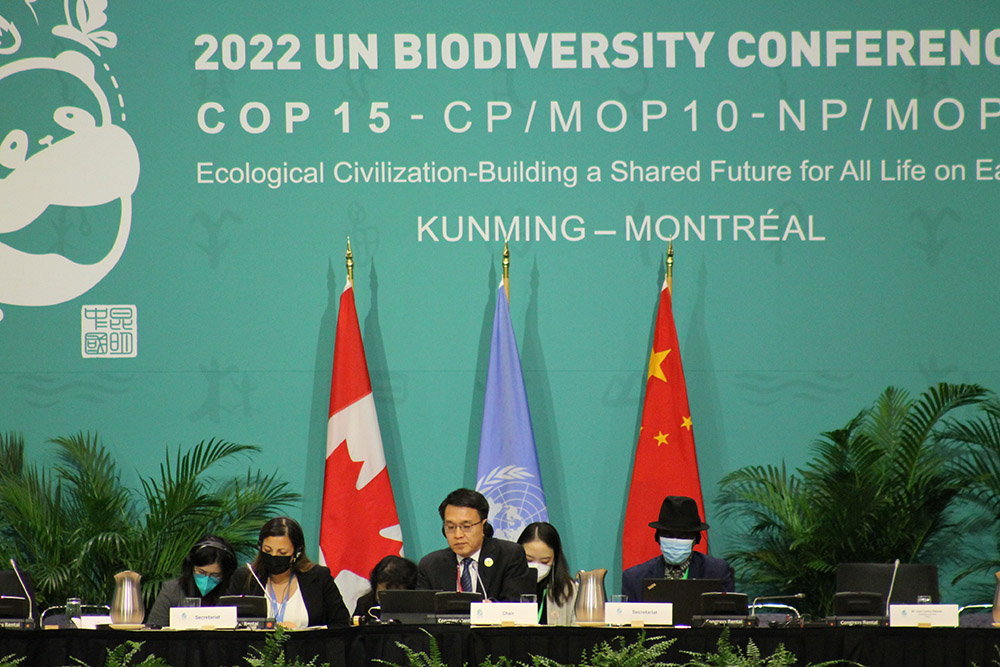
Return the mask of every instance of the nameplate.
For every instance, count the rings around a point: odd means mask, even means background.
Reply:
[[[237,608],[233,605],[223,607],[175,607],[170,609],[170,617],[169,628],[174,629],[194,629],[235,628],[237,624]]]
[[[109,615],[86,615],[71,619],[73,624],[82,629],[96,629],[100,625],[108,625],[112,623],[112,621]]]
[[[890,606],[889,621],[890,627],[958,627],[959,623],[958,604],[892,604]]]
[[[605,622],[610,625],[628,625],[640,623],[644,625],[673,625],[672,603],[607,602],[605,606]]]
[[[472,602],[470,606],[470,625],[538,625],[538,603],[532,603]]]

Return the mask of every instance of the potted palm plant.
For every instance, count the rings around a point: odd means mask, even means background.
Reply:
[[[123,485],[118,465],[96,435],[83,433],[50,441],[56,446],[55,464],[47,467],[25,464],[23,435],[0,433],[0,555],[5,560],[13,557],[34,579],[40,605],[55,605],[75,596],[89,603],[105,603],[111,599],[114,573],[127,569],[141,573],[146,606],[152,602],[162,582],[177,575],[184,556],[203,534],[212,533],[228,539],[239,552],[253,548],[259,527],[279,509],[299,499],[277,476],[249,470],[243,476],[210,476],[225,463],[254,455],[260,447],[217,440],[204,441],[186,450],[168,451],[157,476],[140,477],[138,490]]]
[[[959,407],[983,403],[989,393],[978,385],[939,384],[930,388],[914,400],[903,390],[889,386],[874,403],[839,429],[825,433],[813,444],[813,459],[791,474],[783,464],[755,465],[736,470],[721,480],[720,502],[723,514],[743,529],[742,544],[727,555],[763,593],[806,593],[807,605],[813,613],[828,614],[835,589],[835,567],[842,562],[918,562],[931,556],[936,540],[953,528],[952,504],[967,484],[967,473],[958,464],[944,434],[956,424],[945,418]]]

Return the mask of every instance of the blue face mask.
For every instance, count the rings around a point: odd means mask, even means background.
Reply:
[[[693,549],[694,539],[685,539],[661,537],[659,541],[662,555],[666,562],[675,565],[683,563],[690,555]]]
[[[220,579],[209,575],[199,574],[194,574],[194,580],[196,585],[202,596],[207,595],[219,585]]]

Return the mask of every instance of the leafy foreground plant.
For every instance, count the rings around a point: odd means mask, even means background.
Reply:
[[[144,643],[128,640],[109,651],[103,667],[171,667],[165,660],[156,657],[152,655],[148,656],[139,663],[132,663],[132,659],[141,648]],[[84,667],[89,667],[87,664],[76,658],[73,659],[75,663]]]
[[[376,659],[375,662],[395,667],[447,667],[441,657],[441,653],[435,637],[425,628],[420,628],[422,632],[428,636],[429,648],[427,652],[420,651],[416,651],[401,642],[397,641],[396,645],[403,650],[407,660],[406,666],[380,659]],[[509,665],[509,662],[497,664]],[[468,663],[462,663],[464,667]]]
[[[8,654],[10,655],[0,657],[0,667],[16,667],[27,658],[23,657],[16,657],[12,654]]]
[[[675,641],[675,639],[663,640],[646,647],[645,633],[641,633],[636,641],[627,644],[624,637],[616,637],[610,642],[604,641],[592,648],[590,652],[585,650],[578,661],[568,666],[543,656],[531,655],[531,667],[647,667],[664,664],[659,659]],[[396,645],[403,650],[407,658],[406,666],[382,660],[376,661],[394,667],[447,667],[443,660],[435,637],[425,629],[420,628],[428,637],[429,647],[427,652],[416,651],[397,640]],[[527,663],[513,660],[506,656],[495,658],[488,656],[479,667],[528,667]]]
[[[286,660],[283,646],[289,640],[289,634],[282,627],[278,626],[273,633],[269,633],[265,638],[265,646],[263,650],[251,647],[251,655],[245,656],[244,659],[249,667],[329,667],[329,663],[321,663],[317,664],[318,656],[314,656],[309,662],[305,663],[298,660],[290,661]]]
[[[670,647],[676,639],[662,640],[646,646],[646,634],[642,631],[635,642],[627,643],[624,637],[616,637],[610,642],[604,641],[593,647],[589,653],[585,650],[577,664],[581,667],[644,667],[663,664],[659,659]],[[532,664],[537,667],[555,667],[560,664],[547,658],[532,656]]]
[[[259,447],[216,440],[204,441],[184,452],[179,448],[172,458],[169,449],[156,477],[141,477],[139,492],[123,486],[117,462],[94,435],[84,433],[51,441],[58,447],[56,463],[47,468],[24,464],[24,437],[14,433],[0,436],[0,557],[5,561],[12,557],[33,576],[41,609],[75,596],[90,604],[110,601],[114,587],[113,574],[127,568],[141,573],[143,593],[147,606],[154,600],[162,582],[177,575],[184,557],[200,536],[211,532],[229,540],[240,553],[254,549],[258,528],[280,508],[299,498],[273,476],[247,470],[246,476],[213,478],[208,475],[232,460],[259,452]]]
[[[752,640],[748,640],[745,652],[731,643],[729,636],[729,629],[725,628],[719,638],[715,652],[701,652],[682,651],[691,658],[682,667],[790,667],[796,663],[796,656],[787,650],[783,644],[779,644],[774,653],[769,656],[762,656],[759,649]],[[862,666],[857,663],[850,661],[833,660],[812,665],[812,667],[825,667],[838,664]]]
[[[764,592],[803,592],[812,611],[828,615],[835,587],[835,568],[841,562],[918,562],[955,528],[948,510],[968,482],[944,439],[945,417],[957,408],[982,402],[988,393],[977,385],[940,384],[930,388],[914,401],[905,392],[889,386],[872,406],[862,411],[843,428],[826,433],[814,445],[815,456],[805,467],[790,475],[783,466],[751,466],[734,471],[721,480],[720,502],[723,514],[744,524],[744,547],[727,555]]]

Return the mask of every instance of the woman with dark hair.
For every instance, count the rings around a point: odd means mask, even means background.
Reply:
[[[236,554],[230,543],[221,537],[207,534],[195,544],[183,560],[181,577],[164,582],[146,620],[147,625],[164,626],[169,625],[170,607],[180,607],[184,598],[200,598],[202,606],[214,606],[217,598],[227,590],[230,579],[237,566]]]
[[[363,621],[368,622],[378,617],[371,612],[372,608],[378,605],[378,592],[384,590],[411,590],[416,588],[417,576],[417,565],[406,558],[394,555],[389,555],[381,559],[370,572],[370,591],[358,599],[354,614]]]
[[[349,621],[349,615],[340,592],[328,568],[314,563],[305,555],[305,539],[300,525],[293,518],[279,517],[269,520],[260,530],[258,544],[259,551],[251,566],[241,569],[233,576],[230,591],[237,594],[264,594],[267,599],[268,614],[284,627],[299,628],[327,625],[346,625]]]
[[[571,577],[562,548],[560,536],[554,526],[546,522],[535,522],[525,527],[517,541],[524,549],[529,567],[535,571],[537,579],[537,590],[536,594],[539,607],[539,623],[553,625],[572,625],[575,618],[574,609],[577,585]]]

